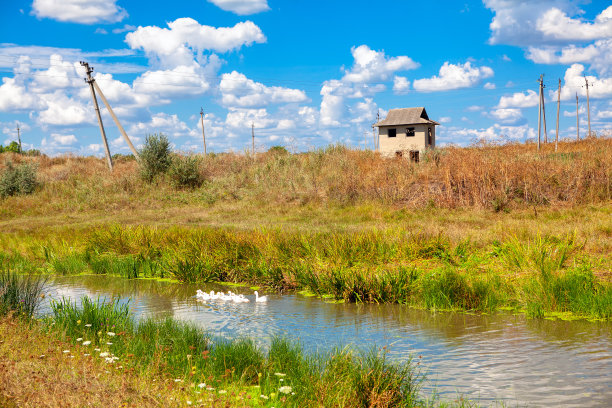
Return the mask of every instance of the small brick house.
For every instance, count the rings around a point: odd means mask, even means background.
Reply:
[[[393,109],[389,111],[386,118],[373,125],[379,129],[378,136],[378,144],[380,153],[384,156],[403,156],[408,157],[413,161],[418,162],[423,151],[435,148],[435,126],[440,125],[437,122],[430,120],[424,107]]]

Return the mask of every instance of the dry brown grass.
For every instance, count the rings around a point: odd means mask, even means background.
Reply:
[[[68,211],[129,209],[134,208],[161,208],[183,203],[203,203],[219,201],[244,201],[254,205],[265,203],[302,205],[309,202],[351,204],[369,202],[405,208],[421,208],[426,207],[491,209],[498,211],[536,205],[565,206],[608,202],[612,197],[612,139],[602,137],[573,142],[561,142],[556,153],[553,144],[545,145],[539,154],[532,144],[483,145],[466,148],[449,147],[429,152],[418,165],[403,159],[386,159],[375,153],[334,147],[307,153],[288,155],[270,152],[257,155],[254,159],[238,154],[211,155],[201,162],[200,171],[208,182],[200,190],[176,192],[165,181],[149,186],[138,178],[138,164],[134,161],[118,161],[112,174],[107,171],[103,160],[91,157],[35,158],[5,155],[15,162],[30,161],[37,163],[43,188],[33,196],[12,198],[4,203],[11,214],[43,211],[48,214]]]
[[[245,401],[213,394],[209,396],[193,394],[190,387],[159,375],[150,375],[122,369],[112,368],[102,360],[87,356],[78,351],[78,346],[58,339],[52,334],[42,332],[39,327],[8,317],[0,318],[0,407],[179,407],[185,407],[187,399],[192,401],[192,406],[205,407],[232,407],[251,406]],[[68,349],[71,353],[63,353]]]

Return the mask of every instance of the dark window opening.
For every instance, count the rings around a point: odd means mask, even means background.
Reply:
[[[388,137],[396,137],[396,129],[388,129]]]
[[[419,161],[419,151],[417,150],[415,151],[410,151],[410,160],[413,162],[418,163]]]
[[[433,142],[432,129],[430,126],[428,129],[428,144],[429,146],[433,145]]]
[[[415,128],[406,128],[406,135],[407,137],[411,137],[415,136]]]
[[[403,152],[401,151],[396,151],[395,153],[396,157],[400,158],[403,157]]]

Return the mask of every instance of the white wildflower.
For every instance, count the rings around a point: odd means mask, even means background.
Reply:
[[[206,384],[205,383],[201,383],[197,385],[200,389],[207,387],[206,386]]]
[[[281,377],[287,376],[286,375],[286,374],[278,372],[274,373],[274,375]]]
[[[112,337],[116,335],[114,332],[107,332],[107,335],[110,337]]]
[[[111,354],[107,352],[101,352],[99,356],[103,358],[105,358],[109,356]]]
[[[66,353],[70,353],[70,350],[64,350],[63,353],[68,354]]]
[[[82,344],[82,345],[87,346],[91,344],[91,341],[84,341]]]
[[[284,394],[290,394],[292,391],[292,387],[290,386],[283,386],[279,388],[279,392],[283,393]]]
[[[80,342],[84,339],[82,338],[77,338],[76,341],[78,342]]]
[[[93,325],[91,324],[85,324],[85,327],[90,327]]]

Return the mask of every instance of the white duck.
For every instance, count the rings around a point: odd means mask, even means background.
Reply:
[[[254,293],[256,297],[255,302],[260,303],[267,302],[267,296],[259,296],[258,291],[255,291]]]

